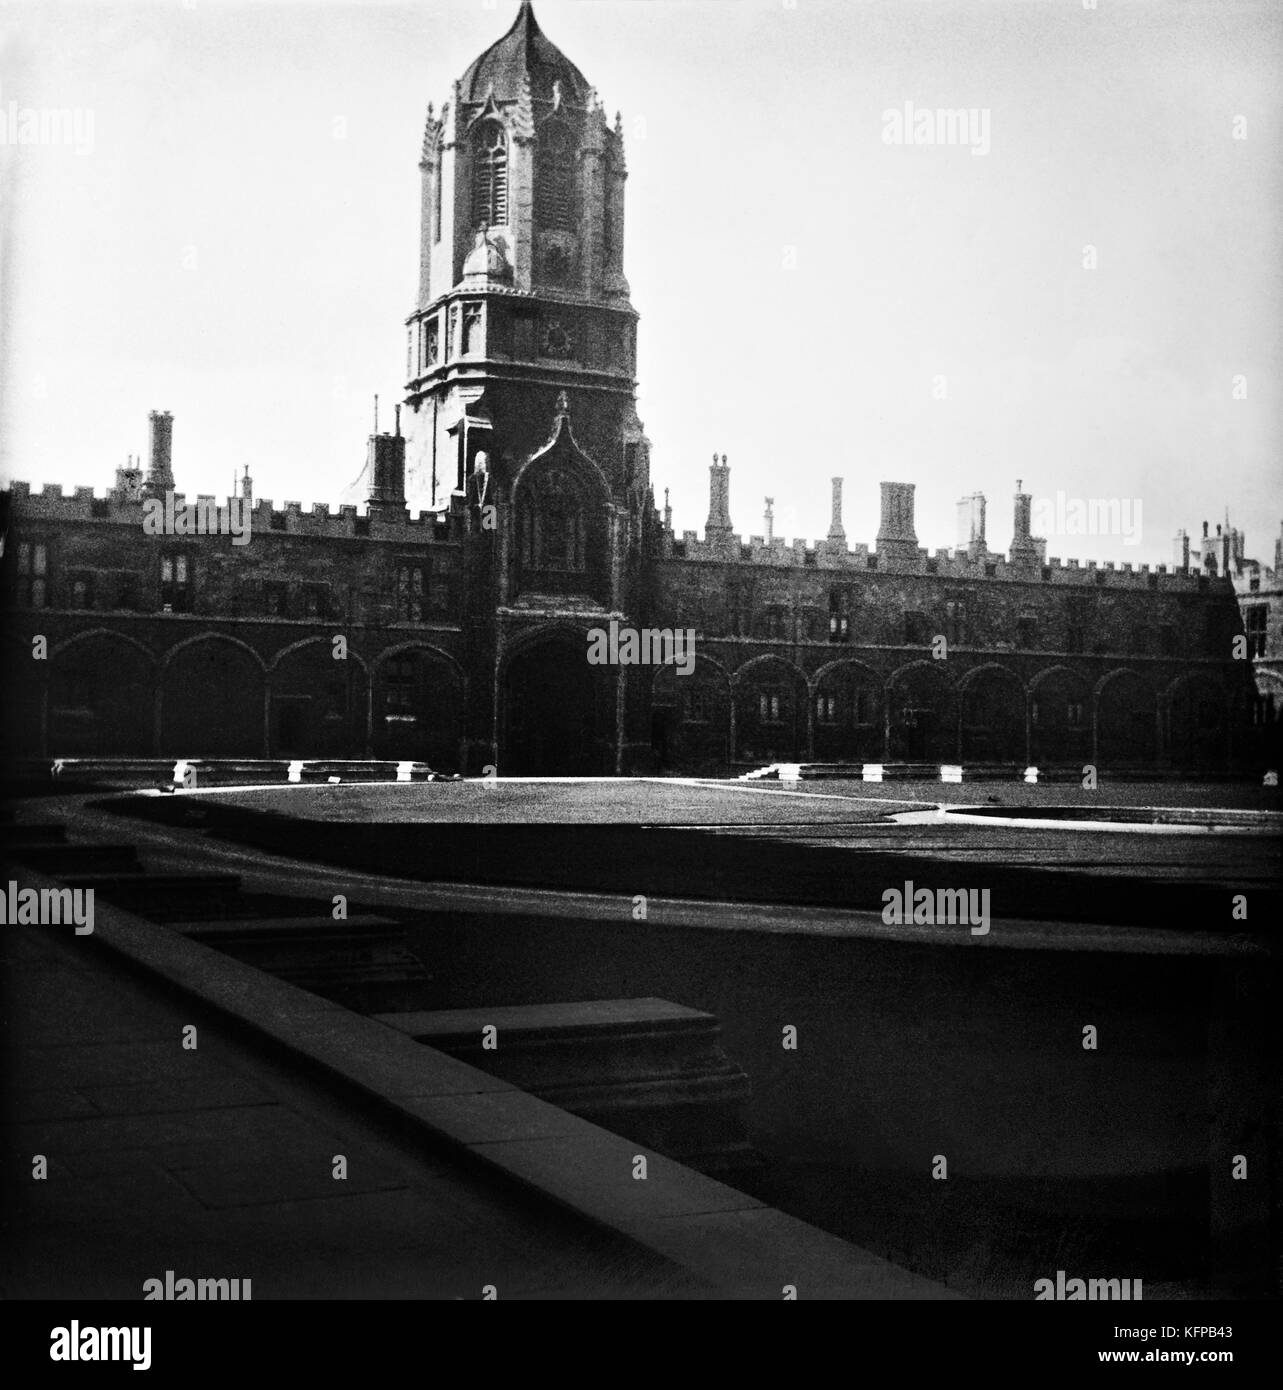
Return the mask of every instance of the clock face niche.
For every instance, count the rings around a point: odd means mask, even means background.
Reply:
[[[568,330],[560,321],[551,320],[543,328],[541,338],[541,351],[544,356],[562,359],[573,356],[574,350],[573,338]]]

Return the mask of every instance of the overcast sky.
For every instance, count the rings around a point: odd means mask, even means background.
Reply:
[[[729,455],[735,528],[760,534],[764,495],[774,496],[777,535],[824,536],[832,475],[845,476],[847,538],[874,541],[880,479],[916,482],[918,541],[933,548],[955,544],[955,501],[966,491],[988,494],[990,546],[1007,547],[1016,477],[1037,497],[1140,499],[1144,536],[1049,536],[1051,555],[1167,562],[1175,528],[1230,518],[1248,531],[1248,552],[1270,561],[1283,512],[1283,4],[1192,0],[1017,0],[538,0],[539,24],[624,118],[628,149],[626,268],[639,314],[639,410],[651,441],[656,500],[670,487],[676,528],[703,528],[712,451]],[[46,1],[0,12],[0,115],[24,107],[80,110],[82,146],[4,144],[0,474],[104,491],[127,454],[145,451],[148,409],[172,410],[178,487],[227,496],[234,469],[250,463],[259,497],[333,503],[361,469],[375,391],[388,414],[404,383],[405,327],[418,283],[418,154],[425,110],[514,19],[514,0],[259,4],[209,0],[65,5]],[[885,112],[973,109],[987,148],[897,143]]]

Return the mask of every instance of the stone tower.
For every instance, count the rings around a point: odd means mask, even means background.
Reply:
[[[625,158],[621,119],[608,123],[600,100],[579,69],[542,33],[530,4],[523,2],[510,29],[468,67],[439,113],[429,107],[423,145],[419,293],[408,324],[408,377],[402,421],[406,441],[405,500],[412,513],[424,508],[466,509],[475,670],[469,689],[492,689],[494,709],[470,710],[476,760],[547,768],[558,761],[544,744],[594,748],[593,768],[612,771],[632,737],[615,718],[615,690],[572,689],[564,651],[540,675],[509,668],[509,654],[551,638],[570,642],[570,625],[627,617],[638,601],[651,511],[648,445],[635,409],[636,315],[623,271]],[[539,727],[566,710],[591,703],[597,714],[546,738]],[[531,708],[554,688],[560,692],[555,709]]]
[[[482,451],[494,488],[510,490],[522,468],[551,438],[560,416],[558,397],[565,392],[574,439],[600,472],[612,502],[624,503],[627,490],[649,486],[644,435],[634,410],[636,321],[623,271],[625,158],[621,121],[609,125],[597,94],[574,64],[542,33],[530,4],[523,3],[510,30],[471,64],[438,114],[429,107],[422,152],[422,213],[418,303],[408,322],[407,500],[412,508],[444,505],[452,492],[466,493],[477,453]]]

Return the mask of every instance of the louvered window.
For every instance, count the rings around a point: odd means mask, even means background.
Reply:
[[[574,230],[574,154],[570,136],[559,127],[553,126],[545,129],[539,144],[536,179],[537,193],[537,214],[540,225],[545,229],[567,231]]]
[[[484,222],[491,226],[505,226],[508,219],[508,174],[507,141],[503,127],[496,121],[487,121],[481,125],[474,136],[473,207],[472,219],[474,227]]]

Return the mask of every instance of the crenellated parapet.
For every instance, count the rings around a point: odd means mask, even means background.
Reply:
[[[913,485],[898,483],[882,483],[882,519],[876,544],[847,544],[841,518],[841,478],[833,478],[832,519],[828,536],[816,541],[757,536],[745,538],[731,528],[729,469],[725,456],[715,456],[710,471],[710,509],[703,537],[690,529],[676,535],[669,519],[659,522],[660,556],[663,560],[833,572],[848,575],[875,573],[943,578],[954,581],[990,581],[1097,589],[1196,593],[1206,590],[1213,576],[1170,566],[1046,557],[1046,540],[1030,535],[1030,496],[1020,491],[1016,493],[1012,548],[1008,554],[987,550],[984,541],[984,497],[977,493],[963,500],[967,521],[967,545],[932,552],[916,543]]]
[[[164,499],[122,500],[111,494],[96,495],[92,487],[77,487],[69,497],[58,484],[46,484],[36,493],[26,481],[15,481],[1,491],[17,524],[91,523],[119,528],[142,529],[148,500],[162,504],[161,519],[191,507],[196,529],[184,531],[165,523],[158,534],[193,535],[234,533],[248,513],[248,531],[252,540],[273,535],[307,536],[323,539],[374,539],[409,545],[459,542],[466,533],[466,512],[461,498],[445,511],[422,510],[399,521],[346,503],[333,510],[328,504],[316,503],[308,511],[300,501],[286,501],[279,510],[271,499],[261,498],[248,505],[240,498],[220,500],[209,494],[199,494],[193,501],[180,492],[172,493],[172,506],[167,508]]]

